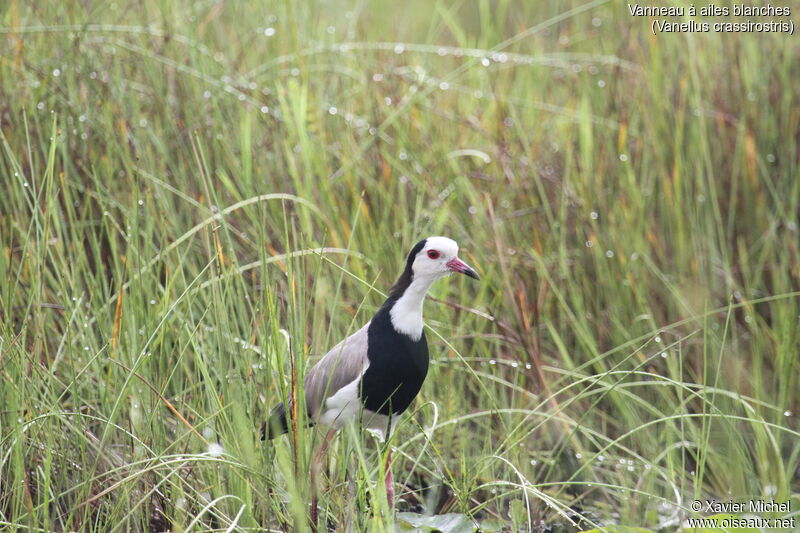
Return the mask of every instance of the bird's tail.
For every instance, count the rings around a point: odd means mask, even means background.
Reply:
[[[267,421],[262,425],[261,432],[261,440],[269,440],[288,432],[288,425],[284,403],[280,403],[274,408],[273,408]]]

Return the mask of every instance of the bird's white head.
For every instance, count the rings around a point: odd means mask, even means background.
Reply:
[[[414,340],[420,339],[423,331],[422,310],[423,301],[428,290],[435,281],[453,272],[461,273],[476,279],[480,279],[476,271],[458,258],[459,247],[456,242],[446,237],[434,236],[419,242],[413,247],[407,258],[405,269],[391,290],[386,305],[390,305],[390,315],[392,324],[396,331],[409,335]]]
[[[458,257],[459,246],[455,241],[449,238],[440,236],[433,236],[418,242],[411,250],[407,258],[406,267],[390,292],[390,298],[400,298],[413,283],[416,292],[422,298],[433,282],[453,272],[461,273],[476,279],[480,279],[476,271]]]
[[[434,236],[426,239],[413,258],[409,257],[413,279],[434,281],[453,272],[458,272],[479,280],[479,277],[475,270],[458,258],[459,247],[455,241],[449,238],[440,236]]]

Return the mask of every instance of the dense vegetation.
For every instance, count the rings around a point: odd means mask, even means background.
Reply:
[[[480,270],[482,283],[455,277],[436,286],[425,310],[433,363],[426,386],[393,440],[400,514],[393,518],[380,494],[380,445],[352,430],[335,442],[320,506],[332,528],[374,531],[421,522],[452,530],[571,530],[618,524],[673,531],[690,513],[693,498],[791,500],[800,509],[799,215],[800,61],[796,37],[779,34],[660,34],[615,2],[388,2],[271,2],[132,0],[77,2],[5,0],[0,18],[0,524],[35,531],[306,530],[309,462],[317,436],[311,428],[263,445],[257,431],[267,412],[319,355],[370,317],[398,273],[406,249],[422,236],[444,233],[460,242],[463,258]]]

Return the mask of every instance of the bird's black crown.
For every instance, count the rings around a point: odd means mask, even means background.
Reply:
[[[395,299],[399,298],[413,281],[413,274],[412,265],[417,255],[425,246],[427,239],[423,239],[413,246],[408,255],[405,268],[396,282],[389,291],[389,299]]]

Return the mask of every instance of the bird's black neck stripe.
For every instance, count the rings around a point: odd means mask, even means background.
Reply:
[[[423,239],[416,244],[411,250],[407,258],[406,265],[404,270],[396,282],[389,291],[389,296],[387,299],[387,303],[390,307],[396,300],[400,298],[405,291],[411,284],[413,280],[413,271],[412,266],[417,255],[425,246],[427,239]]]
[[[406,410],[418,393],[426,376],[429,364],[427,343],[423,332],[419,338],[415,339],[408,335],[397,331],[392,323],[391,309],[413,282],[413,264],[417,255],[425,246],[427,240],[422,240],[413,247],[408,256],[404,270],[390,291],[386,301],[370,322],[368,333],[368,352],[369,366],[362,377],[360,391],[362,402],[366,409],[385,415],[399,414]]]

